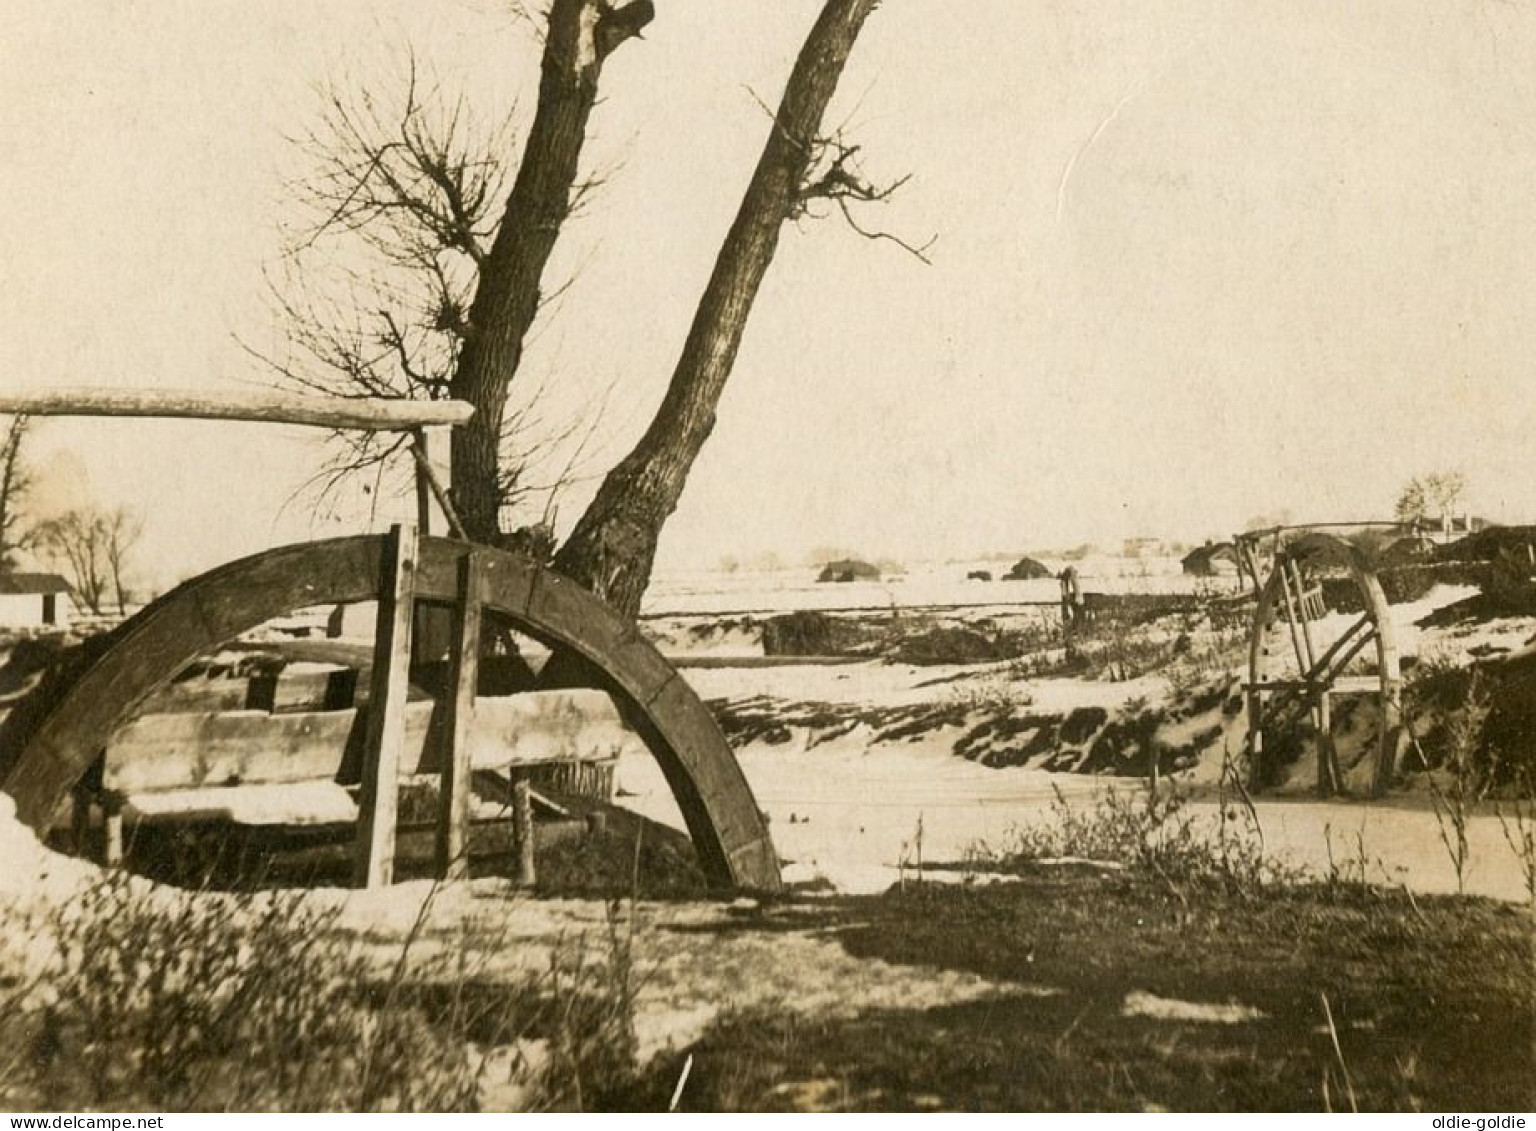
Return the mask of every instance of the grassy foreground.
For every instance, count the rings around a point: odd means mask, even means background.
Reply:
[[[935,884],[916,873],[878,897],[783,897],[713,906],[696,902],[672,844],[615,827],[554,847],[542,894],[611,896],[628,887],[630,899],[574,901],[589,923],[567,938],[582,917],[535,915],[536,933],[513,925],[518,901],[504,886],[460,890],[440,917],[433,888],[410,926],[343,925],[340,904],[277,891],[189,892],[109,873],[54,907],[0,908],[0,1012],[11,1024],[0,1058],[0,1105],[41,1110],[667,1110],[1529,1110],[1536,1102],[1536,907],[1465,897],[1422,898],[1365,883],[1365,862],[1341,862],[1319,880],[1267,856],[1253,809],[1224,794],[1218,822],[1197,817],[1178,793],[1108,794],[1084,809],[1059,796],[1047,819],[959,866],[1008,879]],[[548,956],[533,967],[504,959],[532,946]]]
[[[874,1109],[879,1110],[1324,1110],[1529,1110],[1536,1102],[1536,967],[1530,910],[1471,898],[1420,899],[1354,885],[1272,886],[1258,896],[1207,888],[1191,893],[1147,877],[1056,867],[990,886],[909,883],[880,897],[832,901],[821,925],[858,956],[973,972],[1020,987],[991,1000],[929,1010],[891,1010],[830,1022],[782,1008],[725,1014],[695,1046],[654,1062],[635,1088],[613,1100],[641,1107],[666,1107],[690,1056],[679,1107],[694,1110]],[[1228,1022],[1180,1018],[1178,1002],[1227,1007]]]

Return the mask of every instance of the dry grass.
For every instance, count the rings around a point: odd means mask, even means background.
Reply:
[[[477,1111],[488,1092],[526,1108],[574,1108],[627,1083],[635,1068],[632,973],[622,910],[615,906],[610,950],[601,960],[558,947],[548,975],[507,981],[488,975],[494,944],[466,937],[458,947],[420,946],[427,905],[404,941],[383,955],[337,929],[336,915],[295,894],[214,895],[170,891],[113,873],[43,919],[7,922],[5,938],[25,938],[48,957],[30,979],[14,964],[7,1044],[13,1060],[0,1083],[0,1105],[22,1110]]]
[[[931,1008],[894,1005],[849,1017],[795,1011],[792,1001],[724,1014],[701,1040],[656,1060],[622,1101],[626,1108],[666,1109],[685,1063],[692,1063],[679,1105],[685,1110],[1324,1110],[1356,1103],[1361,1110],[1525,1110],[1536,1100],[1536,991],[1529,976],[1533,942],[1524,912],[1487,901],[1449,898],[1412,901],[1388,890],[1277,886],[1256,899],[1212,887],[1175,891],[1157,878],[1056,867],[1033,871],[1013,883],[980,886],[912,883],[881,896],[826,904],[819,925],[854,956],[922,969],[969,972],[1019,987],[1016,993]],[[1133,1012],[1128,1004],[1144,995],[1231,1011],[1238,1019],[1229,1024]]]

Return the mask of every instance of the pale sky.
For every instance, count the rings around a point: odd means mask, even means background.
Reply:
[[[1408,476],[1447,467],[1466,472],[1475,509],[1506,521],[1536,517],[1536,89],[1536,12],[1517,0],[1135,0],[1131,2],[887,0],[867,24],[832,116],[848,120],[873,172],[913,177],[892,206],[865,218],[918,240],[937,233],[931,268],[829,221],[788,231],[754,314],[714,432],[662,541],[664,567],[774,549],[789,558],[829,542],[893,557],[949,557],[1151,534],[1187,539],[1224,535],[1263,511],[1321,520],[1384,517]],[[312,83],[373,73],[402,42],[491,113],[519,96],[530,114],[538,48],[498,0],[300,3],[296,0],[7,0],[0,8],[0,382],[7,384],[225,385],[262,376],[234,341],[269,336],[261,270],[277,261],[288,135],[316,114]],[[717,248],[764,140],[766,122],[748,87],[773,104],[817,6],[813,0],[659,0],[656,23],[609,62],[587,162],[616,172],[556,257],[580,278],[526,362],[576,404],[618,381],[603,427],[610,461],[625,450],[659,400]],[[221,424],[85,421],[48,424],[33,448],[60,499],[73,491],[143,506],[157,576],[176,577],[278,542],[361,528],[366,513],[319,523],[285,499],[316,462],[305,432]]]

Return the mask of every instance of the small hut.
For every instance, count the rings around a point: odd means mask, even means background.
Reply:
[[[1036,560],[1028,557],[1024,557],[1014,564],[1006,575],[1004,575],[1003,580],[1018,581],[1049,580],[1055,576],[1049,568]]]
[[[843,559],[830,562],[825,565],[818,576],[817,581],[823,583],[831,582],[846,583],[861,581],[878,581],[882,578],[879,568],[867,562],[854,559]]]
[[[1182,572],[1187,575],[1202,577],[1234,576],[1239,570],[1237,553],[1233,544],[1229,542],[1215,543],[1207,541],[1204,546],[1196,548],[1181,560]]]
[[[73,607],[70,584],[58,574],[27,572],[0,572],[0,628],[68,627]]]

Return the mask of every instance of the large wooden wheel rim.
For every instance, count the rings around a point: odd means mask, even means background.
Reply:
[[[44,827],[71,789],[89,770],[112,733],[132,719],[145,700],[198,655],[271,619],[310,606],[378,599],[388,550],[385,536],[358,536],[286,546],[226,564],[179,586],[124,623],[62,695],[41,714],[0,727],[0,787],[14,798],[19,818],[33,827]],[[536,640],[580,655],[597,673],[659,763],[690,832],[707,878],[714,886],[776,889],[780,883],[778,864],[765,821],[734,756],[712,715],[674,668],[627,621],[586,590],[536,562],[514,554],[474,547],[484,558],[484,606]],[[472,546],[456,540],[422,537],[415,595],[418,600],[452,602],[457,594],[460,563]]]
[[[1365,615],[1374,628],[1374,644],[1380,681],[1381,730],[1371,786],[1372,794],[1382,793],[1394,780],[1398,752],[1404,738],[1401,719],[1401,676],[1396,634],[1389,603],[1373,565],[1360,548],[1333,534],[1309,532],[1291,540],[1284,549],[1288,555],[1305,561],[1345,566],[1360,593]],[[1262,682],[1264,636],[1277,614],[1284,595],[1284,578],[1280,568],[1272,568],[1259,592],[1249,635],[1249,685],[1248,707],[1250,735],[1262,733],[1263,709],[1255,688]],[[1250,782],[1256,788],[1262,783],[1264,770],[1262,749],[1251,750]]]

